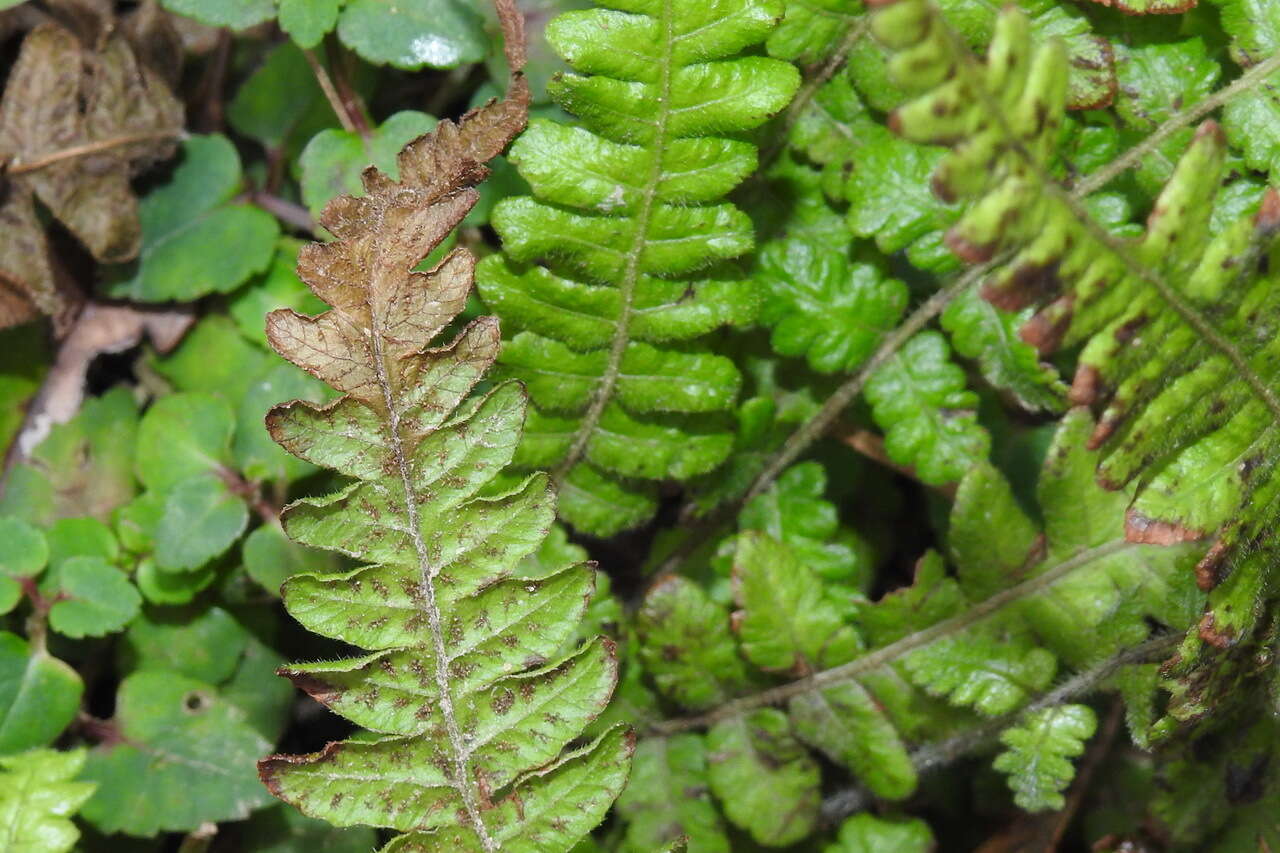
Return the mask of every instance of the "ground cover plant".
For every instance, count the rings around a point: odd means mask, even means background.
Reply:
[[[968,0],[0,0],[0,592],[0,849],[20,851],[574,851],[1260,851],[1280,849],[1280,558],[1273,533],[1280,513],[1280,6],[1258,0],[1019,0],[1003,8]]]

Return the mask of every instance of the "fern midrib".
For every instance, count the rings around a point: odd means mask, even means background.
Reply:
[[[703,714],[659,722],[652,727],[653,733],[665,736],[688,730],[708,727],[720,721],[739,716],[760,707],[779,704],[791,698],[857,678],[896,661],[909,652],[977,624],[1010,604],[1041,592],[1075,570],[1096,560],[1143,546],[1123,539],[1118,539],[1079,552],[1036,576],[995,594],[953,617],[941,621],[846,663],[785,684],[733,700]]]
[[[479,803],[470,785],[469,754],[458,725],[452,700],[447,664],[447,651],[443,635],[441,616],[435,597],[434,575],[426,545],[421,536],[416,495],[411,471],[399,432],[400,420],[399,402],[386,369],[381,319],[376,313],[374,299],[370,301],[372,339],[375,371],[388,412],[389,449],[396,464],[404,492],[404,501],[410,534],[418,561],[419,587],[426,613],[435,656],[435,680],[454,767],[453,785],[462,799],[468,819],[486,851],[493,853],[500,850],[500,844],[490,836],[480,815]]]
[[[628,250],[622,280],[619,285],[620,309],[604,372],[590,404],[573,438],[567,455],[552,473],[553,481],[558,489],[575,466],[582,458],[606,407],[612,399],[619,379],[621,363],[630,339],[629,327],[632,318],[634,297],[640,274],[640,259],[647,244],[652,214],[665,166],[667,131],[670,116],[672,51],[674,42],[672,0],[664,0],[661,7],[662,55],[660,64],[658,94],[659,109],[655,124],[653,163],[642,193],[632,244]]]

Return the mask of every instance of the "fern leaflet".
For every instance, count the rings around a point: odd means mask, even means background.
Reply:
[[[610,729],[588,746],[561,752],[608,703],[617,676],[613,644],[600,638],[579,647],[571,642],[593,591],[594,575],[589,565],[549,565],[534,556],[554,521],[554,494],[545,474],[535,474],[496,494],[477,496],[513,457],[525,408],[525,394],[516,383],[501,384],[477,400],[466,397],[496,359],[500,338],[494,318],[476,319],[443,348],[429,344],[460,312],[471,288],[474,259],[467,250],[453,250],[429,273],[411,271],[474,206],[485,162],[501,151],[524,123],[528,92],[518,76],[508,100],[485,106],[410,143],[398,158],[399,182],[370,167],[363,175],[365,197],[342,196],[326,206],[319,221],[338,239],[300,251],[298,274],[332,309],[314,318],[283,309],[268,315],[268,337],[275,350],[345,394],[327,407],[296,401],[273,408],[267,423],[274,438],[291,453],[351,478],[351,484],[332,495],[296,501],[283,514],[285,529],[297,542],[346,554],[368,564],[344,575],[295,574],[282,588],[286,607],[305,627],[371,651],[353,659],[286,666],[281,673],[330,708],[377,737],[329,744],[320,754],[272,756],[259,763],[261,777],[273,793],[309,814],[339,825],[363,824],[400,830],[386,850],[564,851],[598,823],[624,783],[633,742],[621,728]]]

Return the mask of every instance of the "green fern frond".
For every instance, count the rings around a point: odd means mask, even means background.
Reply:
[[[300,544],[344,553],[367,565],[342,575],[294,574],[281,590],[286,609],[308,629],[370,651],[352,659],[290,665],[281,671],[305,692],[375,736],[331,744],[317,754],[272,756],[259,763],[260,775],[273,794],[333,824],[385,827],[404,832],[386,850],[565,851],[600,821],[625,780],[632,741],[620,727],[579,748],[563,751],[606,706],[618,675],[613,643],[599,638],[576,647],[572,641],[592,594],[595,574],[589,565],[549,562],[539,550],[554,522],[554,491],[541,473],[495,495],[479,496],[514,455],[527,402],[517,383],[502,383],[477,400],[467,398],[497,357],[500,340],[494,318],[477,319],[445,346],[432,349],[431,342],[460,312],[471,289],[474,260],[467,250],[454,250],[429,273],[411,271],[473,207],[484,163],[502,150],[523,125],[527,93],[518,77],[514,94],[421,137],[399,154],[399,182],[370,167],[364,174],[365,197],[344,196],[326,205],[320,221],[338,239],[300,251],[299,274],[331,310],[313,318],[282,309],[268,316],[268,337],[275,350],[345,394],[327,406],[296,401],[278,406],[267,416],[270,433],[290,453],[351,478],[351,483],[332,495],[295,501],[283,514],[284,529]],[[564,554],[563,542],[547,553]]]
[[[1087,705],[1061,705],[1031,713],[1016,726],[1005,731],[1000,738],[1008,749],[996,757],[993,767],[1008,774],[1015,801],[1020,807],[1029,811],[1061,809],[1065,803],[1062,793],[1076,773],[1070,760],[1083,752],[1085,741],[1093,735],[1097,725],[1096,716]]]
[[[583,531],[604,536],[645,521],[654,509],[657,480],[687,480],[721,465],[733,446],[732,408],[740,383],[734,364],[695,340],[717,327],[750,323],[759,300],[730,262],[754,247],[753,226],[747,216],[722,198],[756,168],[756,147],[741,137],[787,105],[799,79],[790,63],[740,53],[768,36],[782,12],[777,0],[611,0],[610,8],[568,12],[551,21],[546,38],[576,71],[553,79],[550,94],[582,123],[577,128],[537,119],[513,147],[510,157],[532,188],[533,196],[508,199],[497,205],[491,221],[503,239],[505,255],[485,259],[478,271],[481,295],[512,329],[523,329],[503,348],[503,372],[527,381],[534,406],[515,464],[523,468],[552,468],[561,492],[561,516]]]
[[[80,831],[72,821],[73,816],[94,792],[97,783],[74,780],[85,765],[87,752],[82,748],[68,751],[37,749],[0,757],[0,838],[5,850],[15,853],[63,853],[72,849],[80,838]]]
[[[840,608],[829,592],[840,586],[802,561],[789,543],[806,544],[791,525],[775,522],[768,505],[756,507],[750,521],[773,534],[746,531],[732,540],[733,612],[695,580],[666,577],[650,591],[638,616],[639,658],[662,696],[700,715],[657,728],[668,735],[703,726],[767,756],[770,743],[786,772],[758,777],[755,785],[794,807],[803,820],[808,803],[796,780],[807,778],[793,740],[846,769],[876,796],[898,800],[914,793],[919,777],[916,749],[1034,704],[1038,715],[1058,710],[1062,702],[1043,699],[1061,673],[1084,672],[1148,639],[1156,625],[1182,632],[1194,623],[1205,596],[1195,587],[1192,568],[1205,550],[1201,542],[1162,546],[1127,540],[1124,513],[1133,492],[1104,490],[1094,479],[1100,453],[1084,445],[1095,424],[1086,410],[1069,411],[1055,435],[1036,486],[1036,517],[1022,508],[1008,480],[988,462],[976,466],[961,480],[947,527],[947,551],[956,573],[949,576],[942,556],[932,551],[918,562],[913,583],[872,602],[854,593],[852,608]],[[1010,734],[1017,743],[1018,789],[1029,802],[1048,803],[1072,773],[1061,752],[1053,774],[1036,776],[1032,742]],[[762,838],[790,830],[760,818],[751,806],[762,794],[719,790],[728,820]],[[714,791],[719,755],[713,748],[708,757]],[[1141,705],[1149,696],[1132,690],[1125,697]],[[764,704],[779,709],[756,717]],[[799,679],[778,684],[779,675]]]
[[[987,299],[1032,313],[1020,335],[1044,351],[1083,344],[1070,398],[1101,409],[1098,427],[1087,440],[1104,451],[1098,473],[1113,488],[1137,482],[1126,534],[1137,541],[1177,541],[1218,534],[1219,542],[1196,569],[1201,588],[1214,590],[1199,632],[1184,648],[1180,671],[1185,675],[1208,644],[1222,648],[1237,645],[1253,633],[1265,593],[1274,582],[1271,530],[1280,516],[1280,395],[1274,330],[1280,297],[1265,263],[1280,225],[1280,195],[1254,192],[1248,215],[1228,224],[1215,221],[1215,201],[1230,201],[1235,193],[1222,193],[1227,143],[1215,122],[1204,123],[1173,170],[1140,237],[1127,243],[1108,232],[1047,171],[1061,118],[1067,66],[1060,47],[1032,48],[1026,19],[1015,12],[1003,16],[985,66],[971,62],[926,3],[908,0],[880,10],[873,28],[897,52],[892,63],[904,85],[917,80],[925,93],[896,112],[894,125],[911,140],[952,145],[933,176],[934,189],[946,197],[974,200],[946,238],[955,251],[970,262],[1005,257],[985,287]],[[1204,696],[1182,696],[1180,715],[1188,719],[1202,712]],[[1227,556],[1251,550],[1220,587]]]

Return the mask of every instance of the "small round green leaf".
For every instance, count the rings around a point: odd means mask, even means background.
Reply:
[[[148,602],[161,605],[183,605],[191,602],[199,592],[206,588],[215,580],[217,573],[213,566],[206,566],[196,571],[180,572],[171,572],[158,569],[153,559],[146,559],[140,562],[135,573],[135,582]]]
[[[173,12],[196,19],[202,23],[214,27],[226,27],[236,30],[243,30],[271,19],[275,15],[274,0],[163,0],[162,5]]]
[[[233,674],[249,640],[249,632],[226,611],[218,607],[172,608],[149,608],[127,629],[121,649],[121,666],[125,669],[145,670],[150,669],[174,670],[188,676],[218,685]]]
[[[40,531],[24,521],[14,517],[2,517],[0,521],[0,574],[12,577],[33,577],[43,570],[49,558],[49,548],[44,536]]]
[[[81,814],[101,832],[149,836],[161,831],[188,831],[204,823],[242,819],[271,801],[271,796],[258,780],[254,761],[271,747],[245,720],[243,711],[223,698],[214,686],[171,671],[136,672],[123,681],[117,698],[116,718],[123,740],[92,752],[82,777],[100,783],[96,793],[84,807]]]
[[[256,529],[247,537],[243,546],[243,561],[247,572],[251,578],[273,594],[279,594],[280,587],[290,576],[303,571],[322,573],[333,571],[335,566],[332,556],[326,553],[307,549],[288,539],[278,526],[267,524]]]
[[[178,483],[168,493],[161,522],[156,532],[156,566],[162,570],[183,571],[198,569],[227,550],[243,534],[248,522],[248,510],[243,500],[231,492],[226,483],[215,475],[199,475]]]
[[[120,570],[98,557],[82,556],[69,559],[61,567],[59,573],[59,598],[49,611],[50,626],[56,631],[70,637],[100,636],[123,629],[137,614],[141,604],[141,597],[136,588]]]
[[[318,214],[328,201],[341,194],[364,195],[360,175],[368,165],[374,165],[394,179],[398,177],[397,154],[407,143],[435,127],[436,119],[424,113],[413,111],[402,111],[391,116],[366,139],[354,132],[333,129],[320,132],[314,136],[303,151],[299,161],[302,173],[301,188],[304,202],[314,214]]]
[[[163,396],[147,411],[140,426],[137,445],[137,471],[139,479],[150,488],[167,489],[193,476],[214,471],[229,461],[229,448],[235,420],[227,403],[210,394],[186,393]]]

